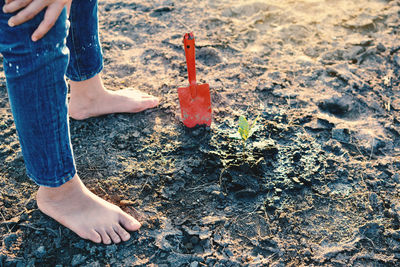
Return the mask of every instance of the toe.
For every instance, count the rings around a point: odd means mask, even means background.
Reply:
[[[136,219],[129,215],[124,212],[122,212],[120,216],[120,222],[125,229],[129,231],[134,231],[138,230],[141,226],[141,225]]]
[[[111,228],[107,230],[108,236],[112,238],[110,239],[116,244],[120,243],[121,242],[121,238],[120,237],[115,231],[113,228]]]
[[[83,239],[87,239],[95,243],[101,243],[102,239],[102,238],[99,233],[98,234],[95,230],[91,230],[86,232],[78,235]]]
[[[124,229],[119,225],[117,225],[113,227],[115,231],[123,241],[126,241],[130,239],[130,234]]]
[[[103,229],[101,230],[97,230],[97,231],[100,235],[102,239],[102,242],[107,245],[111,244],[111,240],[109,236],[105,230]]]
[[[155,107],[159,104],[159,102],[158,98],[154,98],[154,97],[152,98],[147,98],[143,99],[143,104],[146,108],[150,108]]]

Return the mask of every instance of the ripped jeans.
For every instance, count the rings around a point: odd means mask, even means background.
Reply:
[[[99,73],[103,67],[103,58],[98,33],[97,0],[73,0],[69,18],[65,7],[54,26],[43,38],[36,42],[31,41],[31,35],[43,19],[44,15],[44,10],[31,20],[23,24],[12,28],[8,26],[7,21],[13,14],[6,14],[1,11],[5,2],[0,0],[0,52],[3,56],[3,63],[6,79],[8,94],[28,176],[38,185],[50,187],[58,187],[74,177],[76,170],[70,138],[67,99],[67,85],[65,76],[74,81],[82,81],[91,78]]]

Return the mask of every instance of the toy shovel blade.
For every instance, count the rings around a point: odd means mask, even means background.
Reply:
[[[212,121],[211,102],[209,84],[197,84],[196,81],[195,58],[195,45],[193,33],[187,33],[184,37],[184,43],[186,60],[189,80],[189,86],[178,88],[178,93],[180,104],[182,120],[187,127],[191,128],[197,125],[206,125],[210,126]]]
[[[182,121],[187,127],[191,128],[197,125],[201,125],[205,124],[209,126],[211,125],[212,116],[211,115],[211,103],[209,85],[207,84],[203,84],[197,85],[198,84],[187,87],[178,88],[178,92],[181,110]],[[192,97],[191,91],[196,91],[195,97]]]

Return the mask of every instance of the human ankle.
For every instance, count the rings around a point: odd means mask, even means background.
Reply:
[[[84,186],[77,175],[74,178],[69,181],[58,187],[50,187],[40,186],[39,188],[37,198],[38,196],[38,201],[56,201],[64,199],[83,191],[84,190],[82,190]]]
[[[99,97],[99,93],[101,93],[105,91],[102,81],[99,75],[97,75],[87,80],[81,81],[70,81],[71,97],[72,98],[80,99],[89,100],[94,100]]]

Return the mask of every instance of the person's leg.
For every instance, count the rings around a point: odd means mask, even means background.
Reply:
[[[117,207],[97,197],[86,188],[77,176],[73,156],[70,139],[67,109],[67,89],[65,74],[68,64],[69,52],[66,46],[66,38],[68,30],[68,23],[65,10],[49,33],[42,39],[37,42],[31,42],[30,37],[43,18],[43,12],[27,23],[11,28],[6,24],[12,14],[5,14],[1,11],[4,1],[0,1],[0,52],[3,56],[3,60],[9,98],[13,115],[19,138],[28,176],[40,186],[37,196],[37,202],[40,210],[69,228],[82,237],[97,242],[110,243],[111,239],[116,243],[130,238],[126,230],[136,230],[141,226],[136,220]]]
[[[99,40],[98,30],[97,1],[72,1],[70,15],[71,27],[68,39],[67,44],[71,52],[71,59],[68,67],[67,76],[70,80],[70,94],[69,113],[71,117],[78,120],[111,113],[132,113],[139,112],[158,105],[158,98],[134,89],[128,89],[116,91],[106,90],[102,82],[99,74],[103,67],[103,61],[101,47]]]

